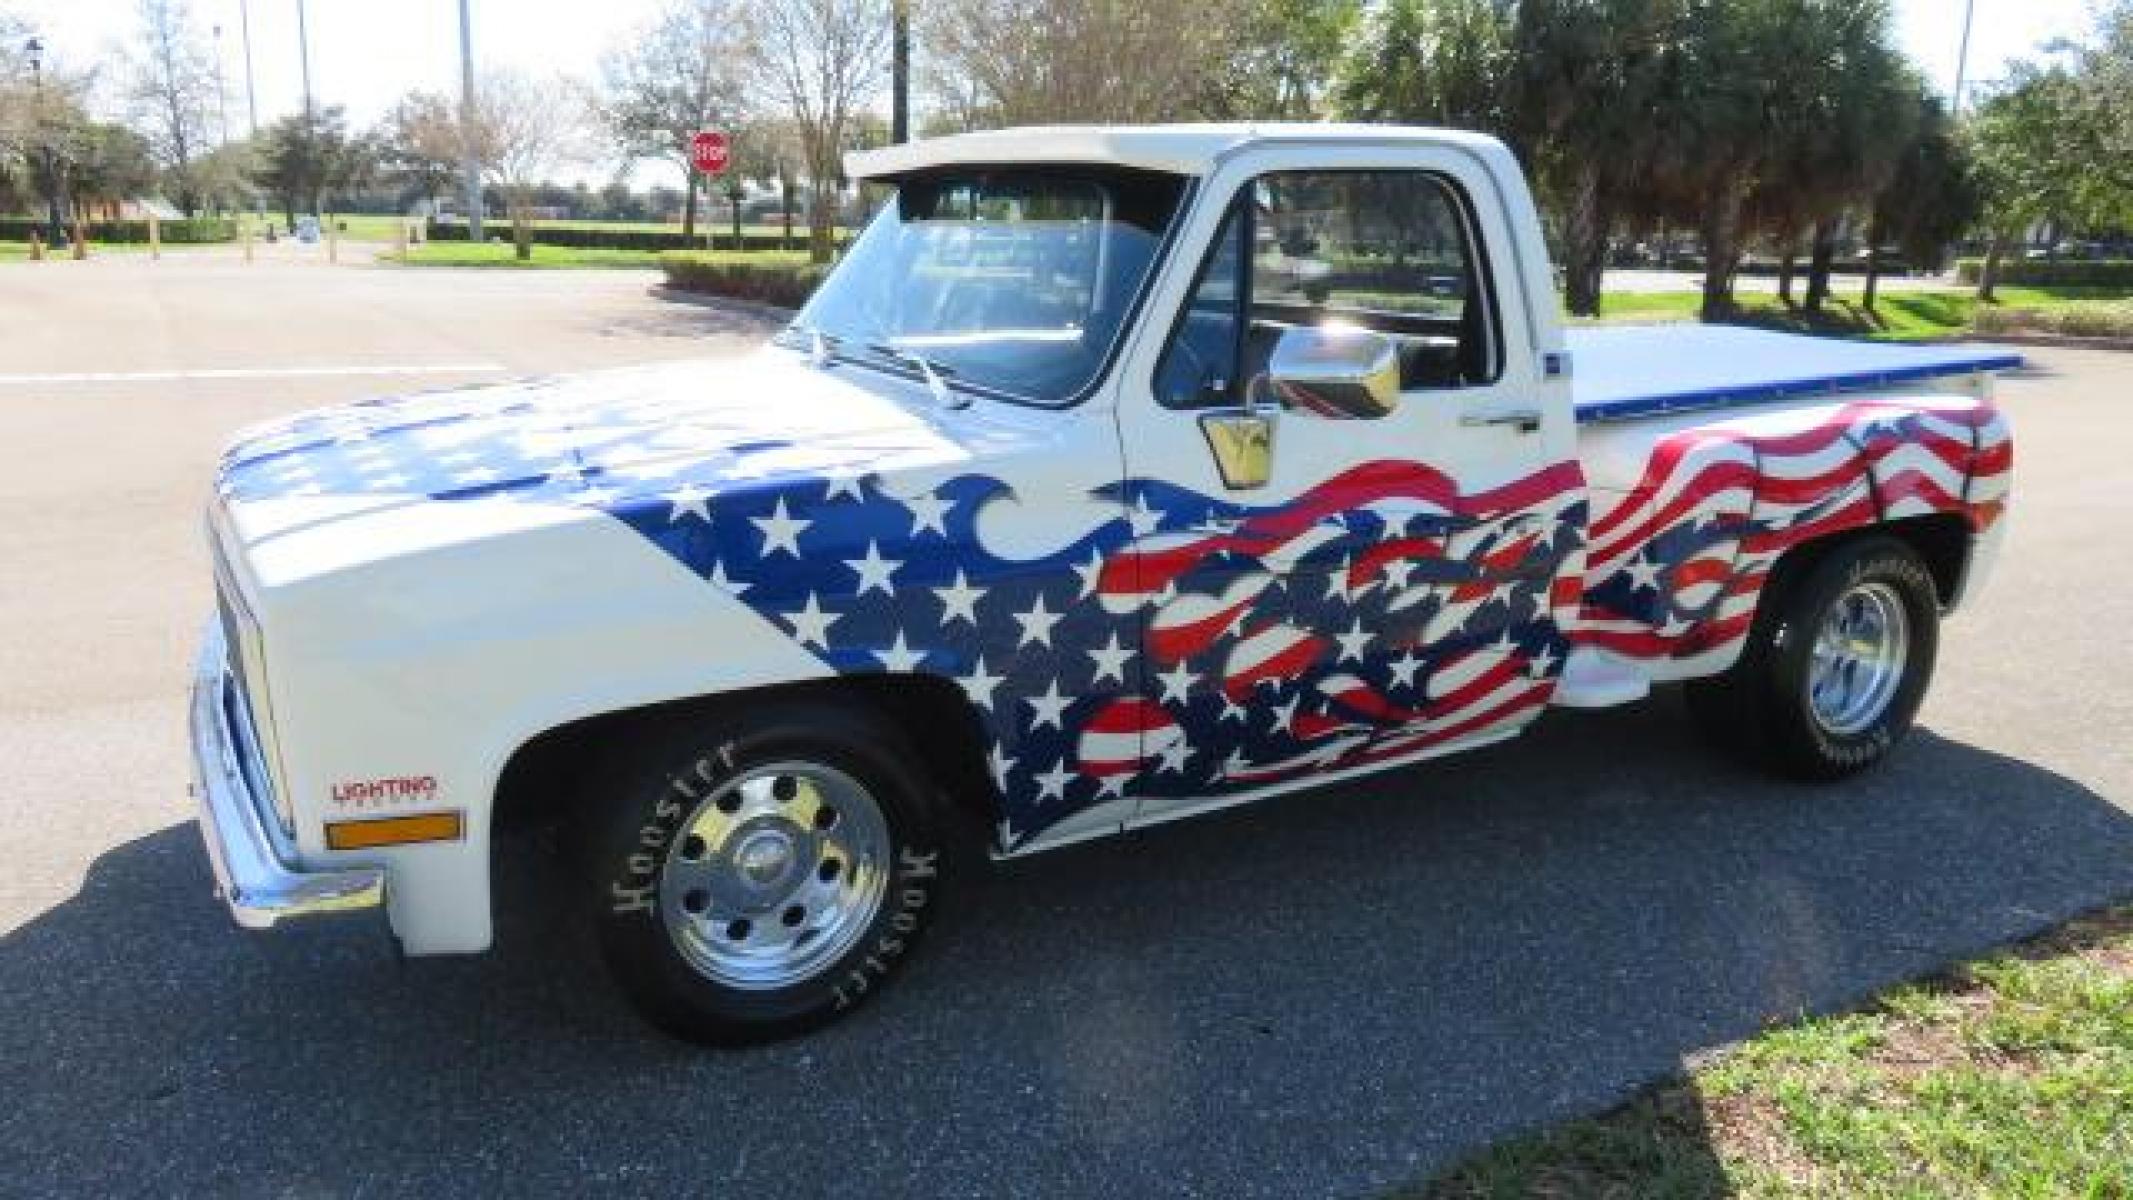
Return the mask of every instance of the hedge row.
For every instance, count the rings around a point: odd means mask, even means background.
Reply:
[[[159,237],[164,244],[190,244],[228,242],[237,239],[237,225],[233,219],[196,218],[160,222]],[[83,226],[90,242],[146,244],[149,240],[149,224],[146,220],[89,221]],[[33,232],[42,236],[48,226],[44,219],[18,216],[0,218],[0,241],[28,241]],[[73,225],[67,226],[69,239],[73,236]]]
[[[1997,282],[2011,286],[2104,287],[2133,288],[2133,260],[2054,260],[2010,259],[2001,262]],[[1960,259],[1957,265],[1958,281],[1966,285],[1975,285],[1981,275],[1983,260],[1974,258]]]
[[[785,308],[802,306],[830,269],[827,265],[808,262],[804,255],[737,255],[729,252],[666,252],[658,259],[669,286],[679,290],[723,296]]]
[[[719,251],[735,250],[731,228],[705,224],[695,238],[684,237],[680,232],[622,228],[535,225],[530,239],[536,244],[581,248],[605,248],[650,251],[703,251],[707,234],[713,238]],[[808,231],[803,227],[796,227],[789,247],[781,234],[744,233],[739,250],[751,252],[784,250],[807,245]],[[433,241],[466,241],[469,237],[465,222],[432,222],[428,234]],[[485,223],[484,236],[492,240],[510,240],[511,228],[507,220]]]
[[[2133,301],[2096,302],[2079,302],[2039,309],[1982,305],[1975,314],[1975,328],[1978,333],[1989,335],[2007,333],[2045,333],[2071,337],[2106,338],[2133,338]]]

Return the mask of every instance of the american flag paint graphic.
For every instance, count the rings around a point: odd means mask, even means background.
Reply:
[[[1746,422],[1705,425],[1660,440],[1638,484],[1595,516],[1577,639],[1635,659],[1686,658],[1729,653],[1745,638],[1772,566],[1784,551],[1804,541],[1881,521],[1938,513],[1961,514],[1972,531],[1985,531],[2001,517],[2011,481],[2012,441],[2004,418],[1989,405],[1860,402],[1815,415],[1799,428],[1770,430]]]
[[[805,429],[809,408],[773,415],[741,398],[708,399],[652,375],[577,392],[543,383],[352,406],[286,421],[242,440],[226,456],[218,487],[232,501],[311,495],[521,503],[590,509],[622,523],[838,673],[930,673],[958,686],[977,718],[1001,802],[1001,847],[1018,848],[1078,814],[1120,813],[1143,799],[1216,797],[1332,769],[1403,758],[1513,730],[1551,699],[1576,637],[1637,658],[1691,655],[1739,641],[1775,555],[1801,539],[1887,516],[1957,510],[1980,528],[1996,519],[2008,486],[2008,431],[1989,408],[1859,404],[1809,428],[1776,432],[1713,425],[1663,439],[1640,483],[1588,526],[1583,472],[1569,461],[1473,494],[1424,463],[1365,461],[1283,501],[1253,506],[1156,479],[1129,478],[1096,490],[1099,517],[1035,558],[997,553],[979,533],[980,513],[1014,497],[1011,481],[978,471],[943,471],[906,426]]]

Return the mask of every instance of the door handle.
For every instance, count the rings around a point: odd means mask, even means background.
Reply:
[[[1538,432],[1542,423],[1542,413],[1536,409],[1512,409],[1461,415],[1459,423],[1462,427],[1473,428],[1497,426],[1509,426],[1522,433]]]

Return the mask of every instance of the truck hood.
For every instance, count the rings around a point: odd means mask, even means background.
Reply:
[[[634,508],[698,507],[735,490],[775,489],[798,479],[849,480],[1009,453],[1040,435],[1044,413],[985,404],[954,412],[939,409],[918,386],[856,365],[817,368],[795,353],[767,348],[746,358],[680,362],[367,401],[298,415],[244,432],[225,453],[216,482],[224,537],[246,554],[332,527],[346,551],[370,558],[415,548],[425,539],[463,540],[526,525],[627,515]],[[390,531],[401,547],[349,536],[353,525]]]

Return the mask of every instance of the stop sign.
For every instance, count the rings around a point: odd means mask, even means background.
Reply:
[[[723,173],[728,165],[729,153],[729,142],[725,133],[714,130],[703,130],[692,135],[690,143],[690,156],[692,164],[698,171],[714,175]]]

